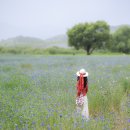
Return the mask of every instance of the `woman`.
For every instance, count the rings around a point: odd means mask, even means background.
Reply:
[[[85,69],[82,69],[76,73],[77,77],[77,87],[76,85],[77,89],[77,94],[76,98],[77,110],[78,112],[82,111],[82,116],[88,119],[89,119],[88,103],[87,95],[86,95],[88,91],[88,77],[87,79],[88,75],[88,72],[85,71]]]

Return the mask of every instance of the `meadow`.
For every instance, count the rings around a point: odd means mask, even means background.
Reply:
[[[82,55],[62,56],[24,55],[1,55],[0,58],[0,130],[82,130],[126,130],[130,129],[130,55],[104,56],[90,56]],[[76,89],[75,87],[76,83],[76,73],[80,68],[84,68],[88,71],[89,75],[88,79],[89,83],[88,99],[90,118],[88,122],[76,112],[76,103],[75,105]]]

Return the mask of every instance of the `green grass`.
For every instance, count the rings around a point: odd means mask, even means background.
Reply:
[[[0,50],[0,54],[24,54],[28,55],[26,54],[37,55],[87,55],[86,51],[82,49],[78,50],[77,50],[73,48],[64,48],[53,46],[54,47],[45,48],[27,47],[16,47],[18,46],[14,47],[2,47],[1,45]],[[115,52],[111,52],[111,51],[104,49],[106,50],[94,50],[92,54],[90,55],[110,55],[108,56],[112,55],[110,56],[117,55],[126,55],[123,53]]]
[[[85,51],[81,49],[82,50],[76,50],[72,48],[61,48],[57,47],[53,46],[55,47],[45,48],[37,48],[33,47],[35,48],[31,47],[0,47],[0,54],[33,54],[37,55],[40,54],[44,55],[42,54],[47,55],[58,55],[56,54],[60,55],[58,54],[62,55],[60,54],[65,55],[73,55],[82,54],[86,54],[86,53]]]
[[[34,56],[23,55],[16,56],[18,55],[2,55],[0,58],[0,129],[4,130],[17,129],[22,129],[53,130],[81,130],[79,129],[88,130],[109,130],[107,129],[118,130],[129,129],[130,105],[129,107],[130,93],[130,57],[128,56],[64,56],[44,56],[40,55]],[[76,108],[75,101],[76,91],[75,87],[76,81],[76,77],[75,73],[82,67],[86,69],[89,73],[89,82],[88,101],[89,107],[90,119],[87,123],[80,115],[76,113]]]

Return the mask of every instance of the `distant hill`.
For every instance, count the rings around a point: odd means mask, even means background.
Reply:
[[[44,41],[41,39],[36,38],[32,37],[16,36],[18,37],[9,38],[5,40],[2,40],[0,43],[1,46],[14,47],[21,47],[28,46],[32,46],[36,44],[39,45],[40,44],[44,44]]]
[[[63,35],[58,35],[48,39],[45,40],[48,41],[53,41],[51,42],[60,41],[67,41],[67,35],[65,34],[61,34]]]
[[[0,46],[9,47],[25,47],[40,48],[46,48],[56,46],[56,47],[69,48],[68,43],[68,39],[66,34],[62,34],[62,35],[55,36],[48,39],[44,40],[37,38],[31,37],[19,36],[11,38],[9,38],[5,40],[0,41]],[[117,26],[110,26],[111,33],[112,32],[113,32],[117,30],[120,26],[123,26],[121,25]]]
[[[39,42],[37,43],[41,42],[40,43],[44,41],[42,40],[37,38],[31,37],[18,36],[13,38],[8,38],[7,40],[3,40],[3,42],[16,43],[22,43],[20,44],[27,43],[35,43]]]
[[[66,34],[61,34],[63,35],[59,35],[45,40],[45,42],[47,42],[49,44],[53,44],[53,46],[61,47],[64,48],[68,48],[69,47],[68,44],[68,39]]]
[[[25,47],[40,48],[46,48],[55,46],[60,47],[66,48],[68,47],[67,40],[68,39],[64,38],[68,36],[64,35],[60,36],[62,35],[58,36],[45,40],[44,40],[37,38],[31,37],[19,36],[11,38],[9,38],[5,40],[0,41],[0,46],[9,47]]]

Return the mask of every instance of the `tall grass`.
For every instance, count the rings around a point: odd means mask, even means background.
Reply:
[[[45,48],[38,48],[24,47],[0,47],[0,54],[40,54],[49,55],[64,54],[74,55],[79,54],[85,54],[87,53],[83,50],[76,50],[72,48],[70,49],[56,47],[54,46],[55,47]]]
[[[28,56],[11,56],[9,57],[5,56],[0,58],[0,129],[4,129],[8,130],[13,129],[19,129],[56,130],[60,129],[65,130],[78,130],[82,129],[87,130],[106,130],[110,129],[115,130],[129,129],[129,125],[130,109],[129,105],[130,95],[130,70],[129,72],[130,56],[91,56],[87,57],[83,56],[34,56],[36,57]],[[90,120],[88,121],[84,120],[77,112],[76,114],[75,95],[76,91],[75,89],[76,79],[75,72],[83,66],[89,73],[89,83],[88,100],[90,116]]]

